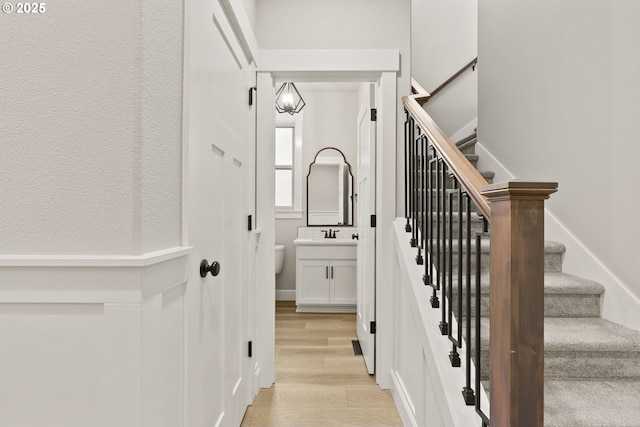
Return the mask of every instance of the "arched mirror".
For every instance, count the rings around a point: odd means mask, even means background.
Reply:
[[[326,147],[317,152],[313,161],[310,165],[307,177],[307,226],[313,226],[320,225],[324,226],[331,225],[353,225],[353,177],[350,164],[346,160],[345,156],[338,148]]]

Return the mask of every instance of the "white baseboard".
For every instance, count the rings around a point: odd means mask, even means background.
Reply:
[[[599,282],[605,287],[605,294],[602,307],[602,318],[640,331],[640,301],[618,277],[564,224],[552,213],[545,209],[545,239],[564,243],[566,251],[563,261],[563,271],[575,275]],[[507,181],[515,179],[514,175],[479,142],[476,146],[476,152],[479,156],[478,168],[482,170],[493,170],[496,174],[493,182]]]
[[[477,117],[465,125],[449,137],[454,142],[458,141],[472,134],[477,126]]]
[[[296,291],[294,290],[278,290],[277,288],[276,293],[276,300],[279,301],[295,301],[296,299]]]
[[[398,377],[395,371],[391,370],[390,374],[391,380],[391,392],[397,409],[401,418],[403,425],[406,426],[419,427],[410,407],[408,396],[402,381]]]

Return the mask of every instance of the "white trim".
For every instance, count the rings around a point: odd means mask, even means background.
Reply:
[[[232,25],[229,14],[224,6],[222,1],[218,2],[212,2],[213,12],[213,21],[222,37],[236,63],[241,70],[243,68],[243,64],[241,60],[241,57],[243,50],[238,39],[238,35]]]
[[[141,267],[150,266],[177,258],[182,257],[191,253],[193,249],[192,247],[176,247],[136,256],[126,255],[0,255],[0,267],[20,267],[24,266],[31,267]]]
[[[476,117],[453,134],[449,138],[454,142],[458,141],[472,134],[477,127],[477,117]]]
[[[296,290],[284,289],[276,289],[276,301],[295,301],[296,299]]]
[[[293,209],[280,209],[276,206],[275,215],[276,219],[303,219],[303,192],[302,194],[303,182],[302,143],[302,128],[304,116],[304,111],[294,115],[284,114],[274,114],[276,127],[293,127],[293,151]]]
[[[339,305],[335,304],[331,305],[310,305],[307,304],[303,305],[297,305],[296,312],[307,313],[356,313],[356,305]]]
[[[564,224],[545,207],[545,238],[563,243],[567,249],[563,262],[563,271],[600,282],[606,288],[602,303],[602,318],[640,331],[640,299],[632,293],[626,285]],[[496,172],[495,182],[515,179],[513,174],[480,143],[476,143],[476,152],[480,157],[478,166]]]
[[[226,16],[236,38],[241,48],[247,63],[250,64],[255,61],[256,52],[258,51],[258,44],[251,25],[241,0],[218,0]]]
[[[412,413],[410,401],[406,390],[401,380],[397,375],[395,371],[392,370],[390,374],[392,384],[391,388],[391,392],[398,411],[404,426],[420,427]]]
[[[400,59],[399,50],[395,49],[330,49],[304,50],[288,49],[284,50],[270,49],[270,50],[259,50],[260,72],[269,72],[273,73],[286,72],[310,72],[314,74],[319,73],[336,72],[343,75],[352,72],[378,74],[382,72],[398,72],[400,68]]]
[[[275,218],[278,219],[298,219],[298,220],[303,218],[303,211],[301,210],[276,210],[275,213]]]
[[[0,302],[5,303],[95,303],[99,304],[112,303],[143,303],[187,281],[189,276],[189,268],[198,268],[199,262],[190,260],[191,248],[175,248],[139,256],[71,257],[3,257],[4,262],[0,267]]]

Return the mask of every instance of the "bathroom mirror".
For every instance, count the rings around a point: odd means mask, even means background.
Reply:
[[[345,156],[338,148],[326,147],[317,152],[313,161],[310,165],[307,177],[307,226],[348,225],[353,225],[353,177],[350,164],[346,160]]]

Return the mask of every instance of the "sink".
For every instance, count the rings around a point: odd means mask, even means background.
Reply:
[[[358,240],[344,238],[297,238],[292,242],[296,245],[356,245]]]

